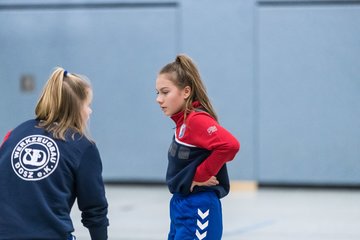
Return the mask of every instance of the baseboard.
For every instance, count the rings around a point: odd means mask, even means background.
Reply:
[[[236,181],[231,181],[230,186],[230,190],[233,191],[257,191],[258,189],[258,183],[255,181],[242,181],[238,180]]]

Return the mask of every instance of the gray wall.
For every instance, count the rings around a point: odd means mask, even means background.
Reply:
[[[102,154],[105,180],[136,181],[163,181],[167,162],[166,155],[173,131],[173,122],[163,115],[155,101],[155,76],[163,65],[173,60],[177,53],[186,52],[196,61],[219,116],[221,124],[231,131],[241,142],[241,150],[234,161],[229,164],[231,180],[253,180],[261,183],[360,185],[360,105],[360,56],[360,34],[357,30],[360,23],[360,5],[344,1],[291,1],[219,0],[135,1],[115,1],[104,4],[100,1],[47,1],[39,5],[26,1],[0,1],[0,136],[23,120],[33,117],[33,110],[42,87],[53,67],[60,65],[71,71],[85,74],[90,78],[94,88],[93,112],[90,128]],[[33,76],[36,82],[35,91],[23,93],[19,87],[19,80],[23,74]]]

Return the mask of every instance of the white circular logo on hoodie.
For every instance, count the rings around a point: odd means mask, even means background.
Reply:
[[[18,176],[24,180],[29,181],[35,181],[43,179],[49,176],[56,168],[58,164],[60,155],[58,147],[54,140],[46,136],[40,135],[32,135],[24,138],[20,141],[18,143],[13,150],[11,157],[12,168]]]

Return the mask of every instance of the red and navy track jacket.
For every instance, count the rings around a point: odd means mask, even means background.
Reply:
[[[192,181],[201,182],[207,181],[212,176],[216,176],[220,184],[212,187],[202,187],[196,186],[192,192],[207,191],[214,190],[220,199],[229,193],[229,179],[226,166],[226,162],[231,161],[240,149],[240,144],[235,137],[224,128],[213,118],[206,112],[199,110],[194,110],[188,114],[184,123],[184,112],[180,112],[171,116],[176,124],[176,128],[174,137],[168,152],[168,167],[166,177],[166,181],[171,193],[178,193],[184,195],[190,194],[190,189]],[[199,102],[193,102],[194,109],[201,108]]]
[[[0,221],[0,239],[32,239],[65,240],[74,229],[69,214],[76,198],[79,208],[82,212],[82,223],[90,230],[91,240],[107,240],[107,230],[108,222],[107,215],[108,207],[102,177],[102,165],[99,153],[95,144],[79,134],[74,135],[69,132],[65,135],[66,141],[52,138],[52,134],[39,127],[37,120],[30,120],[21,124],[8,134],[0,148],[0,204],[1,208]]]

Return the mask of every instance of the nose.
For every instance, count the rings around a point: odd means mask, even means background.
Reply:
[[[157,103],[161,104],[163,101],[162,97],[161,97],[159,93],[156,98]]]

